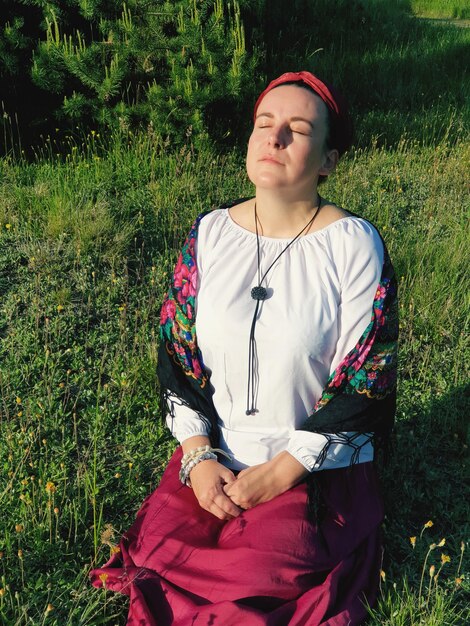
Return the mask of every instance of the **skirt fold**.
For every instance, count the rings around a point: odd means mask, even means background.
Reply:
[[[238,517],[227,522],[219,520],[200,507],[191,489],[180,484],[178,477],[181,454],[179,447],[171,459],[158,488],[144,501],[133,525],[122,537],[119,551],[107,564],[91,573],[92,584],[130,596],[128,626],[288,626],[353,626],[361,623],[367,614],[366,606],[374,603],[378,588],[381,557],[380,525],[383,517],[383,508],[372,462],[344,469],[322,471],[321,476],[322,494],[326,502],[327,515],[318,526],[307,517],[307,488],[301,484],[271,501],[244,512]]]

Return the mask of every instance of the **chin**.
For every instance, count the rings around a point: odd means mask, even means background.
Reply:
[[[281,189],[289,187],[280,181],[277,177],[269,177],[265,176],[261,177],[257,177],[249,177],[251,181],[255,186],[256,188],[261,189]]]
[[[273,164],[268,167],[258,168],[260,167],[252,168],[247,167],[247,173],[250,180],[257,188],[274,188],[284,187],[286,183],[281,178],[279,175],[279,166]]]

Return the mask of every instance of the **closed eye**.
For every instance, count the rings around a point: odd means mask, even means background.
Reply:
[[[309,130],[305,129],[291,128],[291,132],[302,135],[307,136],[311,136],[311,132]]]

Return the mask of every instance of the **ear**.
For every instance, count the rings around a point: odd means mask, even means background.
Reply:
[[[319,171],[319,175],[327,176],[331,174],[335,169],[339,159],[339,153],[337,149],[332,149],[325,152],[323,163]]]

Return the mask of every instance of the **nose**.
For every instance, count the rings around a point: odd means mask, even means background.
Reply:
[[[269,144],[273,147],[277,149],[283,149],[286,145],[286,138],[284,129],[280,126],[273,126],[270,133],[269,138]]]

